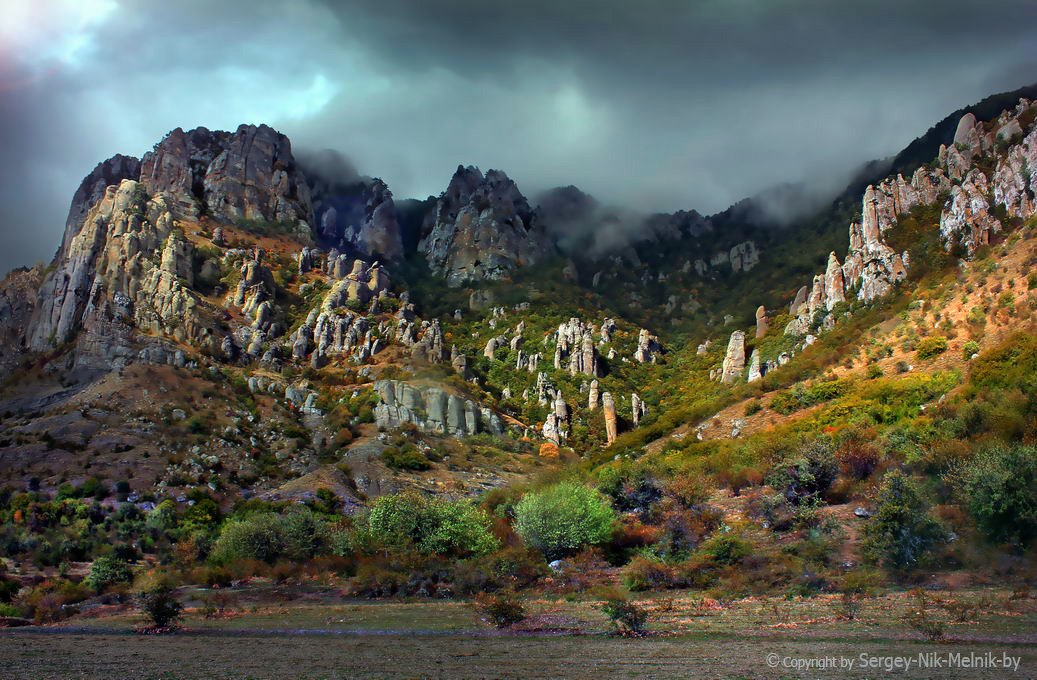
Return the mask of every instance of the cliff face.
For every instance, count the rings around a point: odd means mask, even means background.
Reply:
[[[204,348],[212,345],[212,323],[205,320],[197,295],[190,290],[192,274],[190,247],[175,229],[169,201],[162,194],[149,197],[140,182],[128,179],[106,189],[104,197],[88,211],[81,229],[70,241],[65,253],[42,283],[27,334],[27,349],[42,352],[75,339],[79,342],[75,364],[102,367],[132,351],[127,344],[132,329],[151,335],[162,335]]]
[[[308,184],[296,165],[288,138],[267,126],[242,125],[233,133],[198,128],[185,133],[180,127],[174,130],[142,159],[139,180],[149,194],[166,193],[170,195],[170,207],[176,217],[195,218],[203,214],[222,221],[233,221],[239,218],[288,223],[298,227],[299,233],[308,234],[313,216]]]
[[[438,200],[431,226],[418,246],[434,272],[443,276],[449,285],[456,286],[467,280],[499,279],[520,266],[534,264],[552,252],[552,246],[534,211],[513,181],[504,172],[491,170],[484,176],[476,167],[458,167],[447,189]]]
[[[399,261],[404,255],[404,248],[392,193],[384,182],[378,179],[359,181],[347,186],[336,185],[319,182],[314,185],[313,192],[317,230],[322,241],[340,250],[353,252],[363,257],[387,261]]]
[[[885,236],[903,214],[920,205],[930,205],[940,201],[939,233],[947,251],[958,250],[970,258],[1004,227],[998,213],[1005,219],[1023,220],[1035,215],[1034,195],[1037,190],[1037,104],[1024,99],[989,123],[979,123],[971,113],[961,117],[952,146],[942,146],[934,163],[917,169],[908,182],[901,174],[866,188],[862,201],[860,222],[850,224],[848,252],[841,268],[834,252],[830,256],[827,271],[819,275],[789,309],[794,317],[785,332],[805,336],[820,311],[826,314],[850,295],[867,302],[889,294],[897,283],[907,276],[911,263],[907,252],[897,252],[886,243]],[[830,325],[835,319],[826,318],[822,323]]]

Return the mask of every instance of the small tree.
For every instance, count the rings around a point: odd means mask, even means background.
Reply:
[[[478,611],[498,628],[505,628],[526,618],[525,608],[514,592],[507,591],[497,594],[480,593],[476,596],[475,605]]]
[[[945,539],[945,533],[940,523],[931,516],[929,507],[916,483],[896,469],[885,475],[879,494],[879,506],[876,514],[865,527],[862,551],[870,559],[889,569],[906,569],[916,567],[940,540]]]
[[[372,538],[386,546],[398,549],[411,548],[426,554],[468,556],[485,554],[499,547],[499,543],[490,530],[491,522],[486,513],[467,502],[461,501],[453,502],[440,499],[429,499],[413,493],[384,495],[375,501],[368,516],[368,530]]]
[[[98,558],[92,563],[90,573],[87,579],[88,583],[98,594],[111,586],[120,583],[129,583],[132,579],[132,574],[128,564],[114,555],[106,555]]]
[[[599,492],[573,482],[563,482],[542,491],[527,493],[515,506],[515,530],[529,546],[540,551],[550,560],[575,552],[584,545],[604,542],[611,537],[616,516],[608,502]]]
[[[995,447],[978,455],[957,473],[956,480],[962,504],[967,507],[982,532],[994,542],[1013,542],[1025,546],[1037,536],[1037,448],[1031,446],[1015,445]]]
[[[769,476],[768,481],[772,487],[781,491],[786,501],[793,505],[803,505],[819,502],[835,481],[839,469],[832,444],[827,439],[817,439],[802,446],[796,454],[786,459],[776,466]]]
[[[613,628],[619,635],[634,636],[642,634],[648,619],[648,614],[647,610],[633,602],[617,589],[605,593],[601,611],[608,617]]]
[[[183,606],[175,597],[172,590],[168,585],[162,584],[138,593],[138,601],[139,607],[153,628],[162,629],[173,629],[182,620],[183,612]]]

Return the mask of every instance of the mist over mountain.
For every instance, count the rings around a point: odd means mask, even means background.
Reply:
[[[838,4],[791,0],[774,3],[518,3],[497,7],[475,2],[341,1],[182,3],[173,6],[146,0],[60,0],[42,4],[17,1],[1,31],[0,145],[6,153],[0,190],[0,270],[51,256],[66,216],[64,201],[98,160],[120,153],[138,157],[173,128],[233,129],[241,123],[268,124],[288,135],[299,150],[333,148],[351,158],[361,172],[384,179],[397,200],[438,195],[457,164],[503,169],[529,197],[556,186],[575,184],[605,204],[647,214],[691,209],[709,215],[778,184],[791,183],[837,191],[861,163],[894,154],[935,119],[989,93],[1033,81],[1035,7],[1021,0],[999,3],[997,12],[974,0],[939,4],[883,1]],[[240,30],[241,17],[248,15],[249,30]]]

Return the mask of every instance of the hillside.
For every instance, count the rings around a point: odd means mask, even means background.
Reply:
[[[175,129],[141,159],[117,156],[98,165],[74,195],[63,240],[52,262],[14,271],[0,285],[0,500],[6,568],[25,584],[37,576],[68,577],[70,564],[112,557],[135,564],[196,570],[201,582],[270,575],[276,564],[340,558],[334,568],[363,596],[480,592],[505,587],[541,587],[587,569],[633,590],[712,589],[719,597],[845,589],[847,583],[1031,579],[1037,475],[1037,353],[1033,314],[1037,304],[1037,104],[1014,93],[991,98],[940,123],[891,161],[874,165],[830,204],[779,227],[750,200],[712,217],[689,211],[636,217],[605,208],[573,186],[553,191],[537,205],[502,171],[460,166],[434,200],[398,202],[384,181],[297,160],[287,137],[266,126],[242,126],[233,132]],[[548,531],[527,516],[547,505],[565,527],[569,512],[592,525],[580,535]],[[604,232],[629,219],[639,220],[638,237],[603,247],[585,225]],[[254,522],[271,522],[256,535],[281,537],[261,550],[245,535]]]

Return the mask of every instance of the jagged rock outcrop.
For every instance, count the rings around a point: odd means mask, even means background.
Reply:
[[[352,301],[363,305],[388,292],[391,286],[390,278],[385,268],[376,262],[369,265],[362,260],[358,259],[353,261],[350,273],[334,283],[322,302],[321,307],[324,311],[345,306]]]
[[[699,276],[705,276],[713,270],[729,266],[732,273],[747,272],[754,268],[760,261],[760,252],[755,241],[749,240],[737,244],[728,250],[718,251],[707,260],[699,258],[692,265]]]
[[[635,427],[639,426],[642,418],[647,414],[647,407],[637,394],[634,392],[631,396],[631,406],[632,422]]]
[[[988,124],[981,123],[969,112],[959,122],[952,147],[941,146],[935,164],[918,168],[908,182],[901,174],[866,188],[862,201],[862,221],[851,223],[847,256],[841,268],[834,253],[830,255],[826,273],[815,277],[810,294],[802,288],[789,310],[795,318],[786,326],[786,333],[804,335],[812,329],[818,310],[829,312],[853,290],[859,300],[870,301],[889,294],[895,284],[907,276],[911,264],[907,252],[897,252],[884,241],[884,234],[897,223],[898,218],[916,206],[932,204],[942,199],[939,230],[945,249],[970,257],[1004,227],[995,214],[997,205],[1010,217],[1026,219],[1034,214],[1034,197],[1037,186],[1037,133],[1033,121],[1036,104],[1025,99]],[[977,165],[977,159],[995,154],[994,170],[988,175],[990,162]],[[835,320],[828,316],[822,319],[822,328],[829,328]],[[1009,146],[999,153],[997,144]]]
[[[634,354],[634,359],[640,363],[655,363],[662,350],[661,346],[658,341],[658,337],[652,334],[646,329],[639,330],[638,344]]]
[[[599,381],[595,379],[591,381],[588,392],[588,410],[596,410],[598,406],[600,397],[600,392]]]
[[[124,179],[118,186],[108,187],[103,198],[88,212],[81,230],[70,240],[68,248],[41,285],[38,304],[30,323],[27,345],[31,351],[42,351],[70,340],[82,331],[92,336],[83,348],[90,347],[93,355],[108,342],[112,345],[125,344],[129,329],[135,327],[150,333],[163,334],[198,346],[216,349],[220,342],[212,334],[213,319],[202,313],[203,306],[189,287],[191,279],[190,247],[174,230],[174,223],[165,195],[149,197],[139,182]]]
[[[559,326],[556,334],[555,357],[555,368],[561,369],[565,366],[571,375],[581,374],[599,378],[602,373],[597,349],[594,340],[595,329],[593,324],[586,324],[581,320],[574,317]]]
[[[720,377],[720,381],[725,384],[731,384],[742,375],[745,367],[745,334],[741,331],[734,331],[730,337],[726,353],[723,362]]]
[[[79,232],[90,209],[103,198],[108,186],[118,185],[125,179],[139,180],[140,172],[140,159],[118,154],[100,163],[84,178],[74,194],[69,210],[61,246],[58,252],[63,253],[67,252],[70,241]]]
[[[468,364],[467,358],[464,353],[457,350],[456,346],[451,346],[451,364],[454,370],[466,381],[470,380],[474,377]]]
[[[761,366],[761,358],[759,349],[754,349],[750,358],[750,364],[746,382],[753,382],[762,378],[763,374]]]
[[[364,258],[393,262],[405,256],[401,230],[397,220],[395,204],[392,193],[381,179],[362,180],[350,177],[350,173],[342,170],[337,177],[347,176],[347,181],[340,181],[336,176],[326,177],[324,173],[309,173],[311,191],[317,230],[323,241],[342,251],[352,252]]]
[[[24,358],[28,343],[28,333],[29,325],[37,303],[37,294],[43,279],[43,267],[38,265],[30,269],[18,269],[11,272],[0,284],[0,371],[9,372]]]
[[[419,250],[424,253],[433,271],[443,276],[449,285],[456,286],[467,280],[498,279],[518,267],[538,262],[552,249],[546,232],[538,222],[537,216],[512,180],[504,172],[491,170],[484,176],[476,167],[458,167],[447,189],[439,198],[431,225],[419,244]]]
[[[497,435],[504,432],[500,418],[489,409],[439,387],[420,385],[397,380],[378,380],[374,386],[380,400],[373,410],[378,428],[389,429],[409,423],[426,432],[462,437],[484,432]]]
[[[300,235],[308,236],[313,217],[309,188],[295,161],[288,138],[267,126],[241,125],[234,133],[197,128],[186,132],[177,127],[141,159],[140,182],[149,193],[167,193],[170,197],[170,207],[177,218],[195,218],[203,212],[218,220],[231,222],[241,218],[287,223],[295,226]]]

